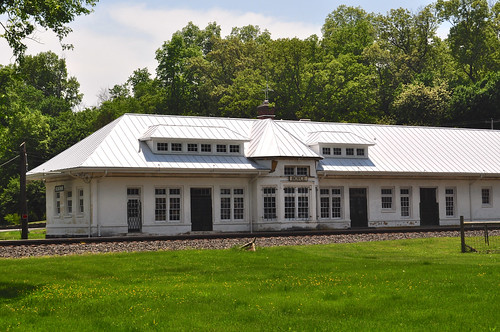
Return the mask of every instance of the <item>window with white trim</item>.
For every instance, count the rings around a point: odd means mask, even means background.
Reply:
[[[284,187],[284,201],[285,215],[285,219],[309,219],[309,187]]]
[[[156,145],[157,151],[168,151],[168,143],[164,142],[157,142]]]
[[[244,220],[244,189],[240,188],[234,188],[232,189],[224,188],[220,190],[221,207],[220,208],[221,220]]]
[[[81,189],[78,189],[79,202],[79,206],[78,211],[81,215],[82,214],[84,213],[84,190],[80,188]]]
[[[61,212],[61,192],[56,192],[55,195],[55,211],[54,211],[56,216],[60,216]]]
[[[342,149],[340,148],[333,148],[333,155],[339,156],[342,155]]]
[[[401,217],[411,217],[411,188],[400,188],[400,199],[401,213]]]
[[[276,215],[276,188],[274,187],[264,187],[263,190],[263,219],[266,220],[274,220],[277,218]]]
[[[359,156],[364,156],[365,154],[365,149],[361,148],[357,148],[356,151],[356,155]]]
[[[182,143],[171,143],[171,151],[174,152],[182,152]]]
[[[394,191],[393,188],[382,188],[381,191],[381,204],[382,210],[388,211],[389,210],[393,210],[394,206],[393,205],[393,195]]]
[[[188,152],[198,152],[198,144],[194,143],[188,143],[187,148]]]
[[[354,148],[346,148],[346,155],[349,156],[354,156]]]
[[[229,152],[232,153],[240,153],[240,145],[229,145]]]
[[[490,207],[492,206],[491,189],[492,191],[491,187],[483,187],[481,190],[481,196],[482,206],[485,207]]]
[[[309,176],[309,167],[305,166],[285,166],[284,169],[284,175],[287,176]]]
[[[211,144],[201,144],[200,147],[201,152],[210,152],[212,151],[212,147]]]
[[[66,194],[66,213],[67,215],[71,215],[73,212],[73,202],[72,191],[68,191]]]
[[[320,217],[323,219],[342,219],[342,187],[333,188],[320,188]]]
[[[155,221],[180,221],[181,213],[181,192],[180,188],[155,188]]]
[[[227,145],[222,144],[218,144],[217,143],[216,148],[217,153],[226,153],[227,151]]]
[[[322,150],[322,154],[325,155],[330,155],[331,153],[331,148],[329,147],[323,147]]]
[[[456,192],[455,188],[446,188],[445,191],[445,205],[446,215],[447,217],[451,217],[455,216],[455,203],[456,199],[455,196]]]

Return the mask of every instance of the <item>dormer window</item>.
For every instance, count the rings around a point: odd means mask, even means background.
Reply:
[[[212,151],[211,146],[212,148],[211,144],[201,144],[200,149],[201,147],[201,152],[210,152]]]
[[[346,148],[346,155],[349,156],[354,156],[354,149],[352,148]]]
[[[230,153],[240,153],[240,145],[230,145]]]
[[[168,151],[168,143],[162,142],[157,142],[156,148],[157,146],[157,151]]]
[[[323,147],[322,150],[322,154],[325,155],[330,155],[331,153],[331,148],[327,147]]]
[[[357,148],[359,149],[356,149],[356,155],[359,156],[364,156],[365,154],[365,150],[361,148]]]
[[[227,151],[227,147],[226,145],[218,144],[217,143],[216,149],[217,153],[226,153]]]
[[[182,152],[182,143],[171,143],[171,151],[176,152]]]
[[[195,155],[199,154],[236,155],[243,155],[244,143],[250,140],[241,134],[226,127],[218,126],[202,126],[168,125],[164,124],[162,125],[155,125],[148,128],[148,129],[138,141],[144,142],[148,145],[152,152],[160,154],[180,154]]]
[[[340,148],[333,148],[333,155],[338,156],[342,155],[342,149]]]

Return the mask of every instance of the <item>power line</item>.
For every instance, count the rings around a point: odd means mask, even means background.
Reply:
[[[1,164],[0,167],[2,167],[6,165],[20,157],[19,155],[16,156],[6,162]]]

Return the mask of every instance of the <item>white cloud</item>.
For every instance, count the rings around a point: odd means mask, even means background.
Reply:
[[[207,11],[185,10],[149,9],[143,5],[116,4],[98,6],[93,14],[79,18],[72,26],[74,30],[64,41],[74,45],[74,50],[62,52],[58,41],[52,32],[39,33],[38,36],[45,44],[29,43],[28,53],[33,54],[51,50],[66,59],[69,74],[76,77],[81,85],[81,91],[84,95],[83,105],[88,106],[97,105],[97,94],[104,88],[108,88],[125,82],[135,69],[147,67],[153,74],[156,67],[155,52],[165,40],[169,40],[173,33],[181,29],[191,21],[202,29],[210,22],[217,22],[221,27],[223,36],[227,36],[233,27],[240,27],[251,24],[270,31],[273,38],[297,37],[302,39],[314,34],[320,35],[322,27],[300,22],[290,22],[278,21],[273,17],[251,12],[239,12],[217,9]],[[0,40],[0,64],[12,62],[11,53],[4,40]]]

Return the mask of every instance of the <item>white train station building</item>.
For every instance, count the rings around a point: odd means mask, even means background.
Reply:
[[[44,180],[46,185],[47,237],[74,236],[109,236],[136,233],[156,235],[174,235],[198,232],[254,232],[276,230],[334,229],[436,225],[458,225],[460,215],[467,220],[500,220],[500,131],[486,130],[379,125],[274,120],[271,111],[264,103],[260,108],[260,119],[247,119],[127,114],[119,118],[45,163],[28,172],[28,180]]]

